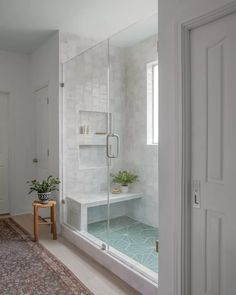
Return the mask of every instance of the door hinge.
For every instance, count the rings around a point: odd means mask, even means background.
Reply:
[[[106,249],[107,248],[105,243],[102,243],[101,248],[101,250],[105,251]]]
[[[49,104],[49,97],[47,97],[47,104]]]
[[[66,85],[63,83],[64,82],[60,83],[60,87],[62,87],[62,88]]]
[[[66,203],[65,199],[62,199],[61,203],[64,205]]]
[[[156,252],[159,252],[159,240],[156,240]]]
[[[47,154],[48,158],[50,154],[50,150],[48,149],[47,149]]]

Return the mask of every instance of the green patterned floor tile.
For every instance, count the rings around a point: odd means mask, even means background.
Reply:
[[[110,220],[109,245],[122,253],[126,255],[150,269],[158,273],[158,255],[155,250],[155,243],[158,238],[158,229],[148,225],[142,223],[132,219],[126,216],[115,218]],[[108,222],[104,221],[93,223],[88,225],[88,232],[104,242],[107,243],[107,223]]]

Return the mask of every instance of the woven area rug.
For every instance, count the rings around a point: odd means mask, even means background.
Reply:
[[[22,228],[10,218],[5,219],[0,219],[0,294],[3,295],[65,295],[92,295],[93,293],[88,290],[68,268],[64,266],[61,262],[41,245],[38,243],[33,242],[32,237]]]

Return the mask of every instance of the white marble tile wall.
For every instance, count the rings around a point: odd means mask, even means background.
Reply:
[[[67,192],[76,191],[79,193],[91,193],[105,191],[107,190],[107,160],[105,154],[105,140],[103,145],[81,145],[81,135],[86,139],[87,134],[81,134],[81,126],[89,126],[89,136],[92,142],[93,136],[100,137],[94,132],[106,132],[108,128],[108,82],[107,78],[108,60],[108,43],[105,42],[72,59],[63,65],[64,69],[63,73],[65,86],[63,99],[64,103],[64,164],[64,176],[65,188]],[[113,60],[110,73],[110,85],[112,85],[112,95],[110,111],[113,131],[118,133],[123,141],[122,133],[124,128],[123,115],[123,111],[125,103],[125,76],[124,57],[121,50],[114,48],[112,58]],[[79,39],[73,36],[71,45],[73,49],[70,49],[70,36],[63,36],[61,49],[63,52],[61,59],[64,60],[71,57],[81,46],[76,47],[76,41],[79,42]],[[107,216],[107,212],[102,208],[97,207],[96,210],[91,210],[89,221],[105,220]],[[119,216],[125,214],[126,204],[120,204],[118,205],[113,205],[111,211],[114,216]],[[113,162],[111,169],[120,169],[122,157]],[[86,44],[82,38],[82,44]]]
[[[140,182],[134,188],[141,191],[144,193],[144,198],[140,201],[129,203],[129,208],[128,213],[130,217],[153,226],[158,226],[158,150],[158,146],[147,145],[147,97],[146,74],[146,67],[147,63],[157,60],[157,36],[154,36],[130,48],[126,49],[126,127],[126,137],[124,151],[125,160],[124,158],[125,167],[136,172],[139,176]]]
[[[142,201],[129,202],[112,208],[112,218],[126,213],[131,217],[154,226],[158,226],[158,186],[157,182],[158,160],[157,146],[147,146],[146,141],[146,63],[156,59],[156,36],[128,49],[123,49],[111,46],[110,51],[110,99],[109,110],[112,115],[112,131],[120,135],[121,154],[119,158],[112,161],[111,172],[126,169],[133,170],[140,176],[140,183],[132,189],[144,191],[144,197]],[[107,191],[107,174],[105,152],[105,146],[81,146],[80,131],[80,125],[89,125],[89,132],[93,134],[97,131],[101,132],[104,127],[104,115],[108,110],[107,87],[107,43],[106,42],[94,48],[64,64],[64,80],[65,84],[64,93],[64,158],[65,183],[67,191],[76,191],[84,193]],[[93,41],[87,41],[76,36],[64,35],[61,39],[61,60],[66,60]],[[107,214],[104,208],[94,208],[91,212],[89,222],[105,219]]]
[[[79,36],[78,35],[60,31],[59,35],[60,41],[60,62],[63,63],[78,55],[85,50],[90,47],[97,43],[97,41]]]
[[[64,65],[64,80],[65,84],[64,91],[64,138],[66,143],[64,147],[65,177],[66,191],[90,192],[99,191],[106,185],[106,169],[100,168],[105,166],[105,159],[101,158],[104,148],[101,147],[80,145],[81,126],[89,126],[88,132],[94,135],[96,123],[98,116],[95,112],[103,112],[99,114],[103,116],[107,111],[107,44],[106,42],[71,60]],[[97,131],[101,131],[101,122]],[[85,122],[86,116],[88,121]]]

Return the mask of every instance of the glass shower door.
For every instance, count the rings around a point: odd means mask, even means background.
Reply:
[[[108,159],[106,155],[107,134],[110,134],[111,118],[108,109],[109,102],[108,97],[109,93],[108,82],[108,42],[106,41],[86,50],[63,64],[63,78],[64,82],[63,93],[63,186],[65,206],[64,222],[72,229],[85,236],[98,245],[103,249],[107,248],[107,208],[108,198],[107,194],[108,188],[107,178],[108,172]]]
[[[157,14],[148,19],[132,26],[109,39],[83,52],[63,64],[64,87],[63,96],[63,186],[65,205],[65,213],[64,222],[74,230],[85,236],[106,251],[131,267],[153,279],[157,279],[158,265],[158,254],[156,250],[158,235],[158,149],[157,127],[158,85],[156,76],[158,72],[157,51]]]
[[[157,14],[130,27],[109,39],[109,112],[112,116],[112,124],[107,142],[107,156],[111,159],[108,168],[108,252],[137,270],[155,280],[158,272],[158,255],[157,251],[158,231],[158,141],[156,137],[158,129],[158,114],[157,110],[158,100],[157,90],[158,80],[156,76],[157,70]]]

